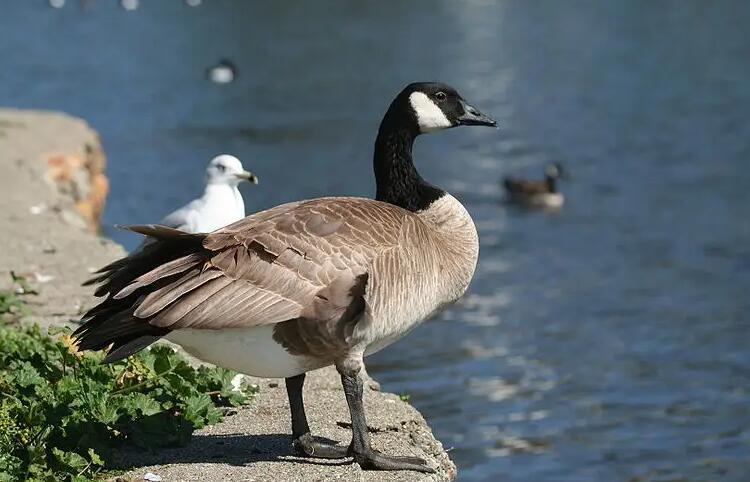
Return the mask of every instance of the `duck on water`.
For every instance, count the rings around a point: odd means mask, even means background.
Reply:
[[[560,193],[557,185],[559,179],[566,177],[565,171],[560,163],[553,163],[546,166],[545,171],[545,178],[542,180],[531,180],[515,177],[507,177],[503,180],[507,201],[511,203],[532,207],[549,208],[557,208],[562,207],[564,200],[564,195]]]
[[[495,126],[496,122],[469,104],[450,86],[438,83],[409,84],[393,101],[382,120],[375,144],[374,163],[377,198],[329,197],[288,203],[254,214],[210,234],[191,234],[160,225],[129,226],[130,230],[158,239],[142,250],[101,269],[97,295],[107,297],[83,316],[84,324],[75,331],[78,347],[85,350],[109,349],[105,362],[123,359],[164,336],[205,361],[255,376],[284,377],[290,402],[293,446],[300,455],[325,458],[352,457],[363,469],[433,471],[422,458],[385,455],[371,448],[363,405],[362,358],[390,345],[425,319],[461,297],[474,274],[479,248],[476,229],[470,215],[452,195],[422,179],[412,161],[412,145],[419,134],[465,125]],[[302,395],[305,372],[333,364],[340,375],[352,421],[352,440],[348,445],[335,445],[313,438],[307,423]]]

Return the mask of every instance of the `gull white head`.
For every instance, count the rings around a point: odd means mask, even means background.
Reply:
[[[244,169],[240,160],[232,155],[223,154],[213,158],[207,167],[206,172],[206,180],[207,184],[223,184],[232,186],[236,186],[243,181],[248,181],[254,184],[258,184],[258,179],[256,175]]]

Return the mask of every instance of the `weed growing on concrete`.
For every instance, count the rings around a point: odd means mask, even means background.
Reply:
[[[157,345],[123,361],[107,365],[101,364],[102,354],[77,352],[67,328],[50,335],[43,333],[38,326],[8,326],[0,323],[0,481],[23,480],[90,480],[109,468],[117,449],[126,445],[148,448],[185,445],[194,430],[222,420],[222,407],[237,406],[246,402],[258,388],[233,385],[234,372],[220,368],[194,367],[170,347]],[[14,292],[0,291],[0,320],[7,314],[26,310],[22,298]]]

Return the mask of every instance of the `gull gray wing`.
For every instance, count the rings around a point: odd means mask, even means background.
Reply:
[[[191,228],[191,216],[195,214],[193,213],[200,208],[200,199],[193,201],[169,214],[162,219],[160,223],[162,225],[191,232],[193,231]]]

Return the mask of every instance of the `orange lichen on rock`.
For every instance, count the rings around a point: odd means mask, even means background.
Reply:
[[[105,157],[100,147],[87,144],[83,155],[63,153],[55,153],[47,157],[47,169],[48,175],[61,193],[71,198],[89,230],[97,233],[100,229],[100,221],[109,188],[109,183],[104,171],[106,162]]]

